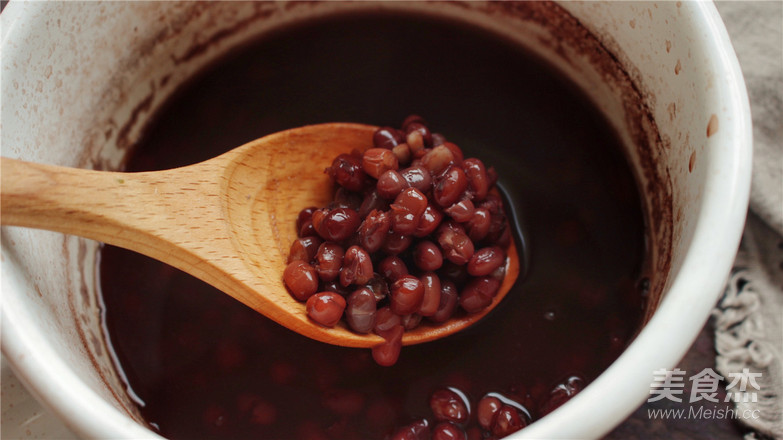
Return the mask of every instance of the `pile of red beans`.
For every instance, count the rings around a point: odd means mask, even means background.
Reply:
[[[393,365],[399,356],[403,331],[417,327],[423,319],[436,324],[443,323],[458,313],[475,313],[488,307],[497,292],[505,275],[506,251],[512,237],[501,198],[493,189],[497,176],[493,168],[487,168],[479,159],[465,158],[459,147],[438,133],[432,133],[421,116],[412,115],[405,119],[400,130],[384,126],[374,132],[372,149],[337,156],[325,172],[338,184],[333,201],[327,207],[309,207],[301,210],[296,223],[298,237],[292,244],[283,280],[292,296],[305,303],[308,316],[316,323],[332,328],[342,320],[356,333],[376,333],[387,341],[373,349],[373,357],[380,365]]]

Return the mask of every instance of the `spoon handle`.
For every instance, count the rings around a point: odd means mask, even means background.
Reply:
[[[2,157],[0,164],[1,177],[0,198],[0,224],[42,229],[80,236],[131,249],[168,262],[178,259],[197,260],[189,251],[205,236],[214,238],[226,235],[220,226],[222,217],[217,182],[205,181],[202,173],[194,166],[167,171],[128,173],[86,170],[26,162]],[[192,229],[195,224],[199,224],[199,230]]]

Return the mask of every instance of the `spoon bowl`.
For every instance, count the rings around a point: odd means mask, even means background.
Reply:
[[[85,170],[30,163],[2,157],[1,224],[45,229],[84,237],[132,250],[167,263],[208,283],[287,328],[313,339],[336,345],[355,347],[372,347],[384,341],[379,335],[354,333],[341,323],[332,329],[321,326],[309,320],[304,306],[288,293],[282,281],[290,244],[296,237],[294,224],[300,210],[309,206],[324,206],[332,199],[333,185],[324,170],[338,154],[370,148],[375,127],[361,124],[329,123],[282,131],[250,142],[207,161],[171,170],[128,173]],[[509,291],[519,274],[519,261],[513,239],[507,253],[506,276],[491,305],[478,313],[458,316],[442,324],[424,323],[403,335],[402,345],[410,345],[441,338],[470,326],[491,311]]]

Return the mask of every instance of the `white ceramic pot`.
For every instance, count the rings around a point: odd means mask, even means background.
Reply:
[[[420,2],[285,3],[237,2],[11,2],[2,13],[2,156],[65,165],[104,169],[116,168],[150,117],[181,83],[229,49],[287,23],[344,10],[395,9],[452,17],[508,35],[551,61],[584,88],[619,131],[644,192],[654,254],[651,305],[642,332],[614,364],[577,396],[556,411],[516,434],[514,438],[580,438],[601,436],[626,418],[648,395],[654,369],[675,366],[695,338],[720,293],[734,257],[744,222],[750,184],[751,134],[749,106],[739,66],[715,6],[702,2],[566,2],[560,5],[546,3]],[[37,397],[79,435],[89,438],[140,438],[157,436],[146,428],[114,367],[102,333],[96,284],[96,243],[48,232],[6,227],[2,229],[2,351],[18,375]]]

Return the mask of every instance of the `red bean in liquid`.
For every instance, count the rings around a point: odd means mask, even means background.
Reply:
[[[420,308],[418,313],[422,316],[429,317],[436,314],[441,304],[441,294],[442,288],[440,278],[434,273],[428,272],[420,276],[420,280],[424,288],[424,294]]]
[[[498,411],[495,418],[492,429],[493,434],[499,437],[505,437],[523,428],[527,425],[526,419],[521,415],[517,409],[510,405],[504,404]]]
[[[436,420],[441,421],[446,421],[458,424],[464,424],[468,419],[470,415],[469,408],[469,404],[464,396],[454,390],[446,388],[437,390],[431,395],[429,402],[430,408]]]
[[[460,428],[451,423],[447,422],[440,422],[433,428],[432,433],[432,440],[467,440],[466,433]]]
[[[491,431],[498,413],[503,404],[497,397],[487,395],[480,400],[477,406],[477,420],[482,428],[486,430]]]

